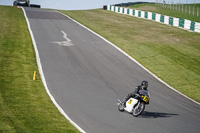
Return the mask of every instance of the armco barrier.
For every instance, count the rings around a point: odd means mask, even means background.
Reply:
[[[163,15],[150,12],[137,10],[133,9],[125,8],[118,6],[107,5],[107,10],[113,11],[119,13],[120,13],[137,17],[151,20],[162,23],[172,26],[178,27],[188,30],[200,33],[200,23],[191,21],[186,19],[177,18]]]

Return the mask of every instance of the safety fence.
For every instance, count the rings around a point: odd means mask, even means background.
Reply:
[[[116,6],[111,5],[107,5],[107,10],[113,11],[119,13],[133,16],[137,17],[151,20],[162,23],[173,26],[182,28],[188,30],[200,33],[200,23],[191,21],[190,20],[178,18],[167,16],[160,14],[144,11],[143,11],[132,9]]]

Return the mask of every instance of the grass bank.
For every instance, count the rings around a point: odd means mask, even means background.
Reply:
[[[37,80],[33,82],[33,72],[38,70],[36,62],[34,50],[30,36],[24,16],[22,10],[15,7],[0,6],[0,71],[1,69],[0,78],[0,132],[7,132],[11,133],[17,132],[21,133],[26,132],[55,132],[76,133],[80,132],[69,123],[53,104],[50,99],[45,90],[43,84],[40,79],[39,75],[37,75]]]
[[[186,19],[197,22],[200,22],[200,16],[196,16],[198,15],[194,16],[194,15],[182,12],[173,10],[168,8],[166,8],[153,4],[136,4],[138,5],[133,5],[126,8],[131,8],[139,10],[153,12],[153,13],[157,13],[165,15],[174,17],[179,18]],[[190,7],[195,6],[195,8],[198,7],[200,8],[200,4],[194,4],[189,6],[192,6]]]
[[[200,35],[197,33],[189,32],[178,28],[165,25],[147,20],[141,19],[126,15],[120,14],[115,13],[107,10],[97,9],[98,10],[75,11],[61,11],[99,34],[119,47],[130,55],[155,74],[160,78],[179,91],[194,99],[200,103],[200,90],[199,86],[200,76],[200,42]]]

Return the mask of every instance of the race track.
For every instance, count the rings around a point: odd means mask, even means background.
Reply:
[[[25,8],[26,13],[36,42],[46,82],[49,89],[56,101],[69,117],[83,129],[86,133],[146,133],[200,133],[200,106],[172,90],[158,80],[118,50],[103,39],[84,28],[65,16],[55,11],[30,8]],[[147,80],[149,83],[149,89],[151,96],[150,105],[146,106],[145,112],[141,116],[137,118],[125,112],[119,112],[116,104],[118,98],[122,99],[129,93],[134,91],[135,86],[139,85],[142,80]]]

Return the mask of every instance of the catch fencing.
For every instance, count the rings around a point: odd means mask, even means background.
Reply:
[[[186,13],[194,16],[200,17],[200,8],[198,2],[200,2],[200,0],[196,0],[196,3],[195,0],[156,0],[156,1],[155,5],[165,8],[166,8],[180,12]]]
[[[113,11],[119,13],[128,15],[133,16],[140,18],[148,19],[151,20],[165,24],[181,28],[191,31],[200,33],[200,23],[191,21],[186,19],[177,18],[164,15],[150,12],[137,10],[133,9],[126,8],[117,6],[109,5],[107,5],[107,10]]]

